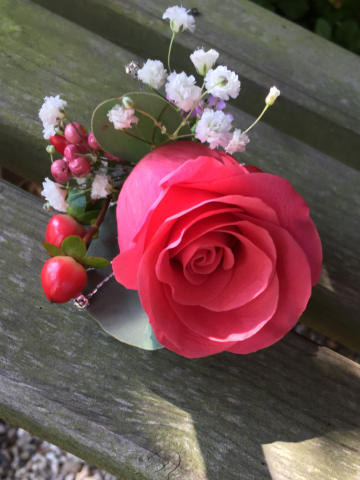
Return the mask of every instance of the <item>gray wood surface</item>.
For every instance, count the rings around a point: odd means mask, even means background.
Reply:
[[[193,34],[188,32],[176,36],[172,64],[178,71],[194,69],[188,57],[197,47],[215,48],[220,52],[219,64],[226,65],[237,72],[242,82],[242,93],[232,104],[254,117],[262,110],[265,96],[272,85],[277,85],[281,91],[281,97],[277,102],[278,108],[271,110],[263,121],[329,155],[360,170],[359,152],[360,148],[360,57],[247,0],[189,0],[182,4],[189,8],[197,8],[200,13],[196,18],[196,28]],[[159,58],[166,64],[169,39],[172,35],[167,22],[161,19],[163,13],[170,4],[167,0],[85,0],[74,2],[70,0],[33,0],[38,3],[132,52],[145,58]]]
[[[151,14],[146,3],[129,2],[128,6],[119,1],[106,3],[101,9],[96,1],[77,2],[65,12],[77,12],[77,6],[83,6],[81,18],[94,19],[87,27],[95,30],[104,24],[113,37],[118,34],[123,44],[123,49],[104,38],[105,32],[100,36],[28,0],[4,0],[0,5],[0,14],[4,22],[1,30],[0,55],[1,64],[0,73],[0,164],[40,183],[50,172],[50,162],[45,150],[47,143],[42,137],[42,129],[37,114],[44,96],[60,94],[69,104],[68,114],[89,127],[92,110],[104,100],[138,88],[124,73],[124,65],[132,59],[142,60],[129,50],[137,45],[149,46],[156,39],[160,55],[168,45],[168,28],[165,22],[157,20],[164,6],[161,1]],[[324,263],[323,276],[311,299],[302,321],[316,330],[360,352],[360,244],[358,240],[360,228],[360,173],[351,167],[265,123],[260,123],[250,134],[251,141],[246,152],[238,157],[240,161],[258,166],[264,170],[287,178],[309,203],[311,212],[321,236],[324,250]],[[287,28],[288,42],[292,35],[296,44],[309,36],[326,47],[334,58],[334,64],[347,61],[349,70],[351,58],[356,72],[358,58],[295,26],[292,34]],[[233,105],[231,109],[237,126],[244,129],[252,123],[253,117]],[[255,22],[258,6],[252,13],[238,18],[248,18],[248,29],[241,29],[242,35],[248,32],[248,46],[253,40],[251,22]],[[132,34],[126,35],[119,14],[127,16]],[[194,46],[199,41],[187,32],[178,37]],[[207,15],[197,18],[198,31],[204,32]],[[316,96],[321,86],[310,75],[307,88],[314,84]],[[341,77],[339,72],[333,81],[340,95]],[[274,36],[276,22],[271,15],[269,30]],[[343,148],[347,145],[329,130],[327,135],[336,139]],[[149,27],[161,30],[154,39],[148,31]],[[282,114],[281,96],[273,111]],[[351,90],[352,101],[357,102],[360,97],[355,90]],[[244,89],[239,96],[239,101],[246,101],[247,95]],[[133,22],[137,18],[142,28],[137,30]],[[145,17],[150,19],[146,29],[142,23]],[[54,8],[55,2],[47,1],[45,5]],[[112,17],[119,19],[116,30]],[[137,6],[138,16],[134,16],[134,5]],[[293,115],[289,123],[302,115]],[[214,20],[209,25],[216,31]],[[92,14],[98,12],[97,22]],[[66,5],[65,0],[55,5]],[[239,46],[235,52],[243,52]]]
[[[293,480],[298,479],[331,480],[358,480],[360,472],[359,458],[360,428],[360,366],[324,348],[319,347],[291,333],[273,347],[245,356],[223,354],[191,361],[165,350],[147,352],[120,343],[108,336],[84,313],[77,313],[71,305],[49,305],[41,289],[39,273],[47,255],[40,245],[49,216],[37,199],[1,181],[0,186],[0,289],[1,293],[0,330],[0,416],[126,480],[152,479],[211,480]]]

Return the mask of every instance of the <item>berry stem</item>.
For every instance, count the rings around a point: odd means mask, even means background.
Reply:
[[[90,153],[93,154],[93,151],[89,148],[88,144],[87,144],[82,136],[74,124],[66,114],[65,117],[68,121],[69,121],[76,131],[80,137],[82,141]]]
[[[111,196],[108,196],[105,200],[104,204],[96,220],[95,224],[94,224],[83,238],[85,245],[87,245],[92,238],[98,231],[100,226],[103,221],[108,208],[111,200]]]

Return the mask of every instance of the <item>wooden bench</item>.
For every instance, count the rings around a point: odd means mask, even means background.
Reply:
[[[0,339],[0,416],[118,476],[121,480],[144,479],[257,479],[322,479],[353,480],[360,478],[359,448],[360,422],[360,366],[291,332],[275,346],[247,356],[226,354],[190,361],[165,350],[147,352],[122,344],[105,334],[87,314],[77,312],[72,305],[50,305],[43,295],[39,274],[47,255],[40,245],[50,215],[42,210],[42,202],[2,180],[0,184],[0,288],[1,294]],[[248,125],[260,110],[266,90],[275,83],[283,94],[264,122],[255,129],[243,161],[288,178],[309,203],[324,245],[324,274],[301,321],[360,352],[359,286],[360,282],[360,248],[357,236],[360,224],[359,122],[359,58],[245,0],[189,1],[187,6],[199,8],[195,35],[182,34],[174,48],[179,70],[187,64],[188,55],[196,46],[215,47],[228,67],[236,69],[242,80],[242,92],[231,108],[237,125]],[[68,101],[71,117],[89,126],[91,113],[99,102],[137,88],[124,73],[124,65],[133,59],[141,62],[149,56],[165,60],[170,30],[160,19],[168,2],[69,0],[4,0],[0,5],[0,165],[40,183],[49,173],[49,163],[37,113],[44,96],[59,94]]]

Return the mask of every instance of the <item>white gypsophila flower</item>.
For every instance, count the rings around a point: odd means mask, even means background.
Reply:
[[[175,104],[186,112],[191,110],[201,96],[201,88],[195,85],[195,79],[192,75],[188,77],[185,72],[178,74],[174,72],[167,77],[168,82],[165,86],[166,93],[169,100],[175,102]]]
[[[43,132],[44,139],[47,139],[47,141],[50,137],[51,136],[55,135],[56,133],[54,126],[55,125],[47,125],[49,126],[45,126]]]
[[[202,49],[198,49],[191,54],[190,58],[195,67],[197,71],[200,75],[205,76],[206,74],[214,65],[219,56],[219,54],[216,50],[212,49],[206,52]]]
[[[269,92],[266,98],[265,103],[270,106],[272,106],[277,98],[280,94],[280,90],[276,89],[278,88],[274,86],[272,87],[271,87]]]
[[[52,181],[48,178],[45,178],[45,180],[42,184],[43,186],[43,190],[41,194],[49,203],[51,207],[60,212],[66,212],[69,206],[65,201],[67,194],[67,190],[62,188],[61,189],[61,185]]]
[[[162,62],[158,60],[152,60],[148,59],[144,65],[143,68],[138,71],[138,77],[143,83],[147,84],[156,89],[158,89],[164,85],[167,76],[167,72]]]
[[[236,152],[244,152],[246,149],[247,144],[251,141],[250,140],[246,133],[241,133],[241,129],[235,129],[231,140],[225,149],[227,153],[232,154]]]
[[[187,11],[184,7],[174,6],[167,9],[163,15],[163,19],[170,19],[170,26],[171,30],[175,33],[180,33],[187,29],[188,29],[193,33],[195,29],[195,20],[193,16],[188,14],[189,10]]]
[[[86,184],[86,183],[88,179],[85,177],[79,178],[75,177],[75,179],[78,185],[80,186]]]
[[[214,112],[212,109],[206,108],[196,127],[195,137],[199,139],[203,143],[208,142],[211,149],[213,149],[220,145],[225,148],[229,143],[232,137],[230,131],[232,127],[232,119],[230,116],[219,110]]]
[[[229,100],[229,97],[236,98],[240,92],[240,88],[241,84],[235,72],[229,70],[224,66],[218,66],[215,70],[211,69],[205,76],[205,84],[206,90],[210,90],[211,96],[218,97],[223,100]]]
[[[39,116],[43,124],[44,128],[49,126],[53,126],[65,118],[65,111],[67,104],[67,102],[61,99],[59,95],[55,97],[45,97],[44,102],[39,112]]]
[[[112,192],[113,188],[111,181],[110,176],[102,174],[97,174],[92,184],[91,197],[94,200],[98,199],[105,198]]]
[[[107,115],[110,122],[114,123],[114,128],[118,130],[123,129],[131,128],[131,123],[138,123],[139,119],[134,115],[134,109],[124,109],[121,105],[117,104],[109,111]]]

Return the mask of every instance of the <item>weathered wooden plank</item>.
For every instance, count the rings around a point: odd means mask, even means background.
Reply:
[[[1,85],[0,94],[0,164],[22,173],[25,177],[41,182],[49,173],[49,162],[44,149],[46,142],[41,137],[41,127],[36,114],[44,96],[59,93],[68,100],[72,116],[88,125],[93,108],[101,101],[138,87],[124,74],[123,67],[134,55],[27,0],[17,0],[12,2],[7,1],[0,5],[0,12],[5,20],[0,53],[6,60],[0,72]],[[356,238],[360,227],[360,176],[359,172],[261,122],[251,134],[251,142],[247,150],[239,159],[289,179],[310,205],[312,214],[322,238],[324,249],[324,277],[315,291],[302,322],[360,352],[360,298],[359,294],[360,276],[360,245]],[[232,108],[231,112],[235,118],[235,124],[244,129],[252,122],[253,118],[237,108]],[[46,46],[37,54],[42,35],[46,40]],[[167,43],[166,37],[159,37],[160,44]],[[167,31],[166,23],[161,23],[163,29]],[[179,38],[188,38],[186,34]]]
[[[203,359],[189,360],[165,350],[146,352],[118,342],[104,333],[86,314],[76,312],[71,304],[50,305],[42,294],[39,273],[47,255],[40,245],[49,215],[42,210],[40,201],[1,181],[0,289],[2,293],[0,323],[0,416],[56,444],[125,480],[143,479],[270,480],[293,480],[297,478],[356,480],[359,474],[358,460],[360,436],[360,366],[324,348],[320,348],[292,333],[275,346],[248,356],[223,354]]]
[[[270,86],[276,84],[281,90],[281,97],[278,101],[278,108],[270,110],[264,121],[284,132],[355,168],[360,169],[359,153],[360,147],[360,61],[359,57],[275,14],[266,10],[247,0],[225,0],[220,3],[216,0],[188,0],[184,6],[198,9],[200,13],[196,18],[196,29],[193,34],[187,33],[176,36],[172,65],[178,70],[193,68],[188,55],[198,46],[217,49],[221,54],[219,62],[238,72],[242,82],[242,93],[233,104],[253,116],[257,116],[263,108],[263,100]],[[160,58],[166,64],[168,46],[171,33],[167,22],[161,20],[162,14],[169,5],[168,0],[145,1],[139,0],[61,0],[33,0],[38,3],[144,58]]]

